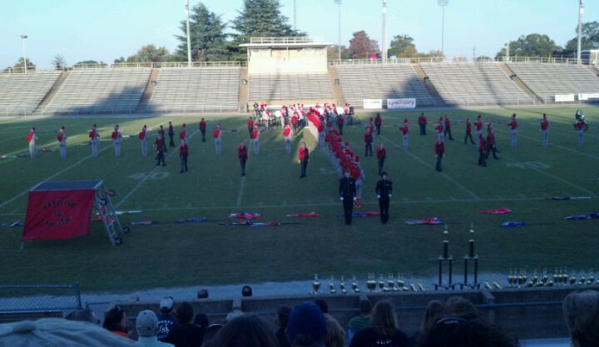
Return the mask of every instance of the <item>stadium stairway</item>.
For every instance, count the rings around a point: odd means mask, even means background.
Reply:
[[[249,70],[247,66],[243,66],[240,71],[240,79],[241,83],[239,85],[239,112],[249,112],[250,108],[249,101],[249,83],[248,85],[249,77]]]
[[[588,65],[587,67],[590,72],[591,70],[591,72],[599,77],[599,69],[596,68],[596,67],[592,65]]]
[[[417,75],[423,82],[424,83],[422,83],[433,99],[436,106],[440,106],[445,105],[445,103],[443,99],[439,94],[437,90],[434,85],[427,80],[425,80],[426,74],[420,65],[421,64],[414,64],[416,65],[412,65],[413,69]]]
[[[544,102],[541,98],[528,87],[520,78],[516,78],[514,81],[518,88],[526,94],[532,99],[533,99],[535,104],[543,104]],[[515,75],[514,71],[506,64],[504,63],[498,63],[499,66],[504,72],[508,77]]]
[[[70,71],[63,71],[46,95],[42,100],[35,110],[33,115],[39,115],[43,114],[43,111],[52,101],[57,92],[58,92],[69,75]]]
[[[328,68],[328,72],[330,83],[332,87],[334,96],[336,100],[336,105],[338,106],[345,105],[346,101],[341,88],[338,75],[337,70],[335,65],[329,65]]]
[[[143,93],[139,104],[136,110],[139,113],[143,113],[147,112],[148,107],[149,103],[154,91],[155,83],[159,78],[161,69],[156,68],[152,68],[151,74],[145,89]]]

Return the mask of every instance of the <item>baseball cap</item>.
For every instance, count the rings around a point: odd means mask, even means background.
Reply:
[[[299,335],[311,336],[313,340],[317,341],[324,339],[326,332],[326,321],[323,312],[316,304],[309,302],[305,302],[296,306],[289,315],[286,333],[290,341],[292,341]]]
[[[144,310],[139,313],[136,319],[136,327],[138,335],[142,337],[150,337],[156,335],[156,330],[158,326],[158,320],[156,314],[152,311],[148,310]]]
[[[173,308],[173,302],[174,302],[172,297],[165,297],[160,300],[160,309],[163,310],[169,310]]]

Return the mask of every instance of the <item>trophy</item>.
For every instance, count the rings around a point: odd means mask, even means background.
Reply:
[[[379,289],[382,291],[387,292],[388,290],[385,286],[385,284],[383,274],[380,274],[379,280],[378,283]]]
[[[396,291],[398,290],[395,285],[395,282],[393,277],[393,273],[389,273],[388,276],[388,287],[390,291]]]
[[[595,282],[595,277],[593,273],[593,269],[590,269],[588,278],[587,279],[587,284],[589,285],[593,285]]]
[[[516,277],[514,274],[516,272],[511,268],[509,269],[508,282],[510,288],[511,288],[515,287]]]
[[[543,269],[543,275],[541,279],[542,285],[547,285],[547,283],[549,280],[549,278],[547,274],[547,269]]]
[[[397,285],[398,289],[399,290],[406,291],[409,289],[405,286],[405,282],[401,277],[401,273],[398,273]]]
[[[569,284],[571,285],[575,285],[576,283],[576,277],[574,272],[573,271],[569,278]]]
[[[346,294],[347,292],[345,283],[344,276],[341,276],[340,289],[340,290],[342,294]]]
[[[319,294],[319,290],[321,285],[319,281],[318,280],[318,276],[316,273],[314,276],[314,279],[312,283],[312,288],[313,290],[312,294]]]
[[[375,291],[376,287],[376,282],[374,278],[374,273],[369,273],[368,275],[368,279],[366,283],[367,285],[367,287],[370,293],[372,293]]]
[[[356,281],[356,277],[354,274],[352,282],[352,289],[354,293],[360,293],[361,290],[360,289],[357,280]]]
[[[331,294],[335,294],[336,292],[334,281],[334,276],[331,276],[330,282],[329,285],[329,290]]]

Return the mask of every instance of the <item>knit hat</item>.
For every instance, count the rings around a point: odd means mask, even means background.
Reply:
[[[156,331],[158,326],[158,319],[156,315],[153,311],[148,310],[144,310],[139,313],[136,319],[136,327],[138,335],[142,337],[151,337],[156,335]]]
[[[85,322],[75,321],[71,321],[60,318],[45,318],[34,321],[24,321],[0,325],[0,345],[4,346],[19,347],[35,347],[58,346],[83,347],[94,347],[109,346],[113,347],[130,346],[139,346],[132,340],[128,340],[109,331],[97,325]]]
[[[323,313],[319,307],[313,303],[309,302],[304,302],[293,309],[289,316],[286,332],[288,338],[291,342],[299,335],[310,335],[314,341],[323,340],[326,334],[326,321]]]

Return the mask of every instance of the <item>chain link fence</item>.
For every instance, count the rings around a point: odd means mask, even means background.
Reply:
[[[0,285],[0,314],[13,313],[18,313],[54,311],[70,311],[82,308],[80,287],[78,283],[69,285]]]

